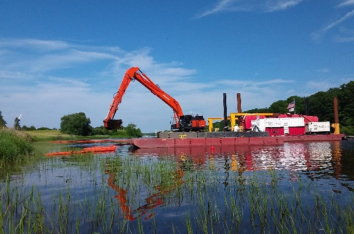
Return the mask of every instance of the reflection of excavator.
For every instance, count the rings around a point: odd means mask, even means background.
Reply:
[[[114,120],[113,118],[115,114],[118,109],[118,106],[121,102],[124,94],[129,85],[132,80],[136,80],[138,81],[173,109],[174,113],[174,118],[175,124],[170,125],[173,131],[203,131],[205,126],[205,121],[203,116],[184,115],[182,109],[179,104],[176,100],[166,93],[155,84],[137,67],[132,67],[126,71],[125,75],[117,93],[114,97],[108,113],[104,121],[103,120],[105,128],[109,130],[114,129],[119,129],[122,123],[121,119]]]
[[[160,206],[164,204],[164,200],[163,195],[171,192],[176,189],[183,184],[184,181],[182,179],[184,175],[184,171],[182,169],[178,169],[172,176],[173,180],[173,183],[166,186],[158,186],[155,188],[158,192],[145,199],[146,203],[138,208],[133,210],[130,206],[127,196],[127,190],[120,187],[115,183],[117,173],[111,172],[107,169],[105,173],[109,175],[108,181],[108,185],[113,189],[119,193],[115,196],[118,200],[122,210],[125,219],[131,221],[135,220],[140,217],[145,215],[144,220],[148,220],[156,214],[153,212],[149,214],[147,213],[150,212],[155,208]]]

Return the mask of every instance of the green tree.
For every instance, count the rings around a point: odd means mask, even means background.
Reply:
[[[334,120],[333,102],[333,98],[335,95],[335,93],[325,92],[317,92],[309,97],[309,107],[310,105],[309,111],[310,109],[309,114],[311,115],[318,116],[320,122],[321,121],[328,121],[333,122]]]
[[[142,137],[143,134],[142,133],[140,129],[141,128],[136,128],[136,125],[131,123],[127,125],[128,126],[123,129],[127,132],[128,136],[133,137]]]
[[[70,115],[66,115],[61,118],[61,123],[60,125],[62,134],[63,133],[72,134],[76,135],[85,136],[91,135],[92,131],[92,127],[90,125],[91,122],[90,119],[86,117],[85,113],[81,112],[77,113],[71,114]]]
[[[268,113],[269,112],[269,108],[265,108],[267,107],[263,108],[255,108],[244,112],[249,113]]]
[[[20,118],[16,117],[14,121],[14,129],[19,130],[21,130],[20,122]]]
[[[285,113],[287,111],[287,107],[289,103],[285,100],[280,100],[275,102],[274,102],[270,105],[269,110],[269,112],[274,113]]]
[[[21,129],[25,131],[33,131],[37,129],[33,126],[27,127],[29,126],[23,125]]]
[[[7,124],[5,120],[3,118],[1,111],[0,112],[0,128],[6,127],[6,123]]]
[[[350,135],[354,135],[354,81],[350,81],[349,83],[341,85],[339,88],[331,88],[325,92],[321,91],[316,93],[309,96],[309,115],[318,116],[319,121],[327,121],[334,122],[334,113],[333,98],[336,97],[338,98],[338,106],[339,120],[341,127],[341,132]],[[260,112],[285,113],[287,110],[287,105],[295,99],[296,110],[296,114],[306,114],[306,110],[305,103],[307,97],[292,96],[284,100],[280,100],[275,102],[271,104],[269,108],[264,108],[260,109],[256,108],[245,112],[254,113]]]
[[[349,135],[354,135],[354,85],[354,81],[350,81],[350,82],[341,86],[340,85],[341,92],[338,93],[338,104],[339,120],[341,124],[341,132],[346,134]]]

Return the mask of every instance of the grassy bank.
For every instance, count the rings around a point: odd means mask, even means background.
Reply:
[[[44,141],[65,140],[70,140],[91,139],[96,139],[115,138],[128,138],[126,131],[122,130],[118,130],[117,134],[115,135],[104,135],[84,136],[80,136],[61,133],[60,130],[36,130],[32,131],[21,131],[27,134],[35,141]]]
[[[18,159],[20,157],[24,155],[27,155],[32,152],[34,148],[31,143],[31,137],[25,133],[17,131],[5,129],[1,130],[0,131],[0,160],[3,161],[14,161]]]

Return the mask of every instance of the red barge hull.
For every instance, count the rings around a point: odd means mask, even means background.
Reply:
[[[131,139],[131,144],[140,149],[164,148],[183,147],[204,147],[208,146],[219,147],[242,146],[273,146],[282,145],[286,142],[303,142],[326,141],[341,141],[345,134],[330,134],[328,135],[307,135],[285,136],[280,136],[272,137],[268,136],[262,137],[224,137],[202,138],[183,138],[183,134],[181,138],[141,138]]]

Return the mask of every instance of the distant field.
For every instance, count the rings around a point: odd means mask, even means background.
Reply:
[[[24,132],[31,136],[33,139],[38,140],[51,140],[64,139],[68,139],[75,138],[75,136],[61,133],[60,130],[35,130],[33,131],[22,131]]]
[[[32,131],[21,131],[27,134],[36,141],[41,141],[62,140],[66,140],[87,139],[91,139],[96,138],[94,139],[111,138],[116,138],[127,137],[126,132],[122,130],[120,135],[111,136],[107,135],[103,135],[85,136],[81,136],[66,134],[61,133],[60,130],[36,130]]]

